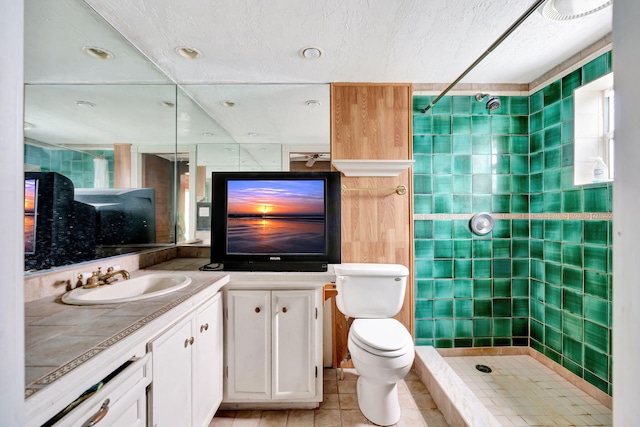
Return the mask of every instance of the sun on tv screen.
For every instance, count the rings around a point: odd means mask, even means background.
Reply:
[[[24,211],[24,248],[25,254],[34,254],[35,252],[36,225],[37,201],[37,187],[38,181],[35,179],[25,179]]]
[[[240,270],[313,271],[326,269],[327,263],[335,263],[340,261],[340,201],[339,174],[334,172],[315,173],[273,172],[225,172],[212,174],[212,223],[211,262],[224,264],[225,269]]]

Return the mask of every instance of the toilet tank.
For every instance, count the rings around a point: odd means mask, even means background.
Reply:
[[[403,304],[406,287],[406,281],[409,271],[405,266],[397,264],[350,263],[344,263],[333,266],[336,276],[336,305],[343,314],[355,318],[391,318],[399,312]]]

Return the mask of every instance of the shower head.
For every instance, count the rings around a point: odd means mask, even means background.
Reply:
[[[499,97],[493,96],[489,94],[483,93],[479,93],[475,95],[475,99],[480,102],[487,98],[486,107],[488,110],[493,111],[499,108],[501,104]]]

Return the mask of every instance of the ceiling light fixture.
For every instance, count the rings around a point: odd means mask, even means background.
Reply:
[[[258,134],[254,132],[251,132],[247,134],[250,137],[257,137],[258,135]]]
[[[321,57],[323,53],[322,54],[322,50],[316,47],[306,47],[308,48],[303,48],[300,52],[303,58],[312,60],[313,59],[317,59]]]
[[[215,135],[211,132],[204,132],[203,131],[202,136],[207,137],[211,137]]]
[[[182,46],[184,47],[177,47],[175,50],[179,55],[185,58],[190,59],[198,59],[202,57],[202,53],[196,49],[190,47],[186,47]]]
[[[222,106],[231,108],[236,106],[236,103],[232,101],[223,101],[219,103],[222,105]]]
[[[23,129],[25,130],[29,130],[34,128],[35,126],[34,124],[25,121],[24,124]]]
[[[611,5],[614,0],[548,0],[543,6],[541,11],[542,15],[549,19],[560,21],[570,20],[580,18],[589,15],[605,8]]]
[[[97,59],[108,60],[112,59],[114,56],[112,53],[104,49],[97,47],[88,46],[84,46],[82,49],[86,54]]]
[[[91,102],[87,101],[79,100],[74,103],[79,107],[86,108],[90,108],[95,107],[95,104]]]
[[[169,108],[173,108],[175,107],[175,103],[171,101],[160,101],[159,104],[164,107]]]
[[[309,100],[304,103],[309,107],[313,108],[317,107],[321,105],[321,102],[318,100]]]

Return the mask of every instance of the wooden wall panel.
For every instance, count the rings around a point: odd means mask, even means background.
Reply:
[[[131,188],[131,144],[114,144],[114,188]]]
[[[142,187],[148,187],[155,188],[156,237],[156,243],[175,243],[174,218],[172,213],[174,210],[173,203],[174,183],[174,163],[154,154],[142,154]]]
[[[398,195],[392,190],[347,190],[342,196],[342,262],[398,263],[407,266],[410,270],[404,305],[401,312],[396,317],[413,333],[413,202],[412,175],[410,169],[394,177],[342,177],[342,184],[348,188],[394,188],[399,185],[407,186],[406,195]],[[368,159],[389,160],[412,159],[411,129],[412,91],[410,84],[331,84],[331,159]],[[344,316],[334,307],[334,366],[338,366],[346,355],[347,348],[346,344],[347,328]]]

